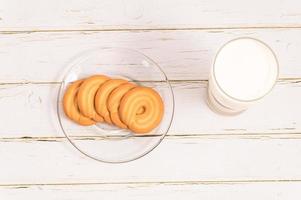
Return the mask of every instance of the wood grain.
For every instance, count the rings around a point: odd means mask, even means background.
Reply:
[[[301,180],[301,175],[299,172],[301,165],[300,157],[301,149],[301,139],[241,139],[235,138],[221,139],[191,138],[166,138],[156,149],[146,156],[138,160],[128,163],[115,165],[100,163],[85,157],[76,150],[66,141],[19,141],[0,142],[1,166],[0,177],[0,184],[27,184],[102,183],[138,182],[195,181],[225,181],[229,180],[236,181],[292,180]],[[91,148],[97,149],[102,141],[90,141]]]
[[[207,199],[222,199],[226,200],[241,199],[249,200],[258,199],[267,199],[271,200],[288,199],[294,199],[301,195],[300,188],[300,182],[279,182],[247,183],[221,183],[217,184],[204,182],[206,183],[194,183],[190,184],[180,183],[156,183],[148,184],[144,183],[140,184],[114,184],[76,185],[52,185],[22,186],[0,187],[0,196],[4,199],[12,199],[16,200],[31,199],[58,200],[80,200],[88,198],[92,200],[101,199],[107,199],[105,200],[124,198],[136,200],[141,199],[147,200],[160,199],[188,199],[192,200]]]
[[[300,104],[301,96],[301,40],[301,2],[296,0],[255,1],[182,0],[148,1],[98,0],[47,1],[29,0],[25,1],[13,0],[0,0],[0,164],[0,199],[86,199],[114,199],[118,198],[143,199],[277,199],[295,199],[300,196],[301,176],[300,170],[301,138]],[[160,146],[148,155],[136,161],[119,165],[112,165],[96,162],[85,157],[73,148],[63,136],[57,121],[56,104],[58,89],[67,64],[83,52],[98,47],[103,48],[116,46],[135,49],[151,57],[161,66],[172,81],[176,104],[175,117],[170,131]],[[242,114],[234,117],[224,117],[211,112],[206,105],[206,89],[208,73],[216,53],[222,44],[236,37],[254,37],[264,41],[273,48],[278,57],[280,65],[280,80],[273,92],[260,103]],[[79,142],[92,141],[91,147],[97,148],[102,141],[86,129],[90,139],[78,129]],[[149,80],[146,73],[141,73],[141,79]],[[70,123],[69,130],[78,130]]]
[[[66,71],[66,65],[86,51],[98,47],[122,47],[135,49],[153,58],[163,69],[170,80],[206,80],[216,52],[226,42],[234,38],[244,36],[254,37],[264,41],[273,48],[278,57],[280,65],[280,78],[301,78],[301,58],[299,54],[301,43],[300,37],[301,33],[301,29],[274,29],[272,30],[212,30],[208,31],[204,30],[196,31],[135,31],[107,32],[57,32],[35,33],[31,32],[27,33],[0,34],[0,42],[1,46],[0,53],[1,67],[6,68],[0,72],[0,82],[4,83],[15,82],[23,83],[40,82],[57,82],[62,80],[63,75]],[[149,75],[141,72],[141,78],[149,79]],[[138,67],[134,65],[132,68]]]
[[[198,81],[192,82],[173,82],[172,85],[175,95],[175,115],[169,135],[187,136],[192,135],[246,134],[266,134],[301,133],[300,108],[299,104],[301,100],[301,83],[298,81],[285,81],[279,82],[274,91],[261,102],[240,115],[229,117],[216,114],[209,109],[206,103],[206,92],[207,82]],[[63,135],[57,121],[57,97],[59,88],[59,84],[9,84],[0,86],[0,109],[1,133],[0,138],[44,137],[59,137]],[[78,127],[73,122],[68,125],[68,130],[81,135],[83,131],[88,135],[93,135],[93,130],[85,127]]]
[[[258,0],[242,2],[235,0],[229,0],[225,2],[217,0],[167,0],[163,1],[153,0],[146,1],[132,0],[128,1],[118,0],[105,0],[101,1],[93,0],[88,1],[82,0],[65,1],[55,0],[44,2],[37,0],[17,1],[19,0],[0,0],[0,31],[47,30],[90,30],[94,29],[109,30],[132,29],[171,29],[206,28],[265,27],[301,27],[301,22],[300,1],[296,0],[282,1],[283,0],[265,1]]]

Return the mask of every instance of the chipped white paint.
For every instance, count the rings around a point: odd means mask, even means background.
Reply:
[[[252,133],[257,134],[264,134],[301,133],[301,117],[300,119],[301,107],[299,105],[301,101],[301,83],[296,83],[292,81],[285,81],[279,82],[275,89],[261,102],[240,115],[230,117],[226,117],[213,113],[208,107],[206,102],[207,82],[201,81],[192,82],[183,81],[172,83],[175,97],[175,115],[169,135],[177,135],[230,134]],[[59,137],[63,135],[58,124],[57,116],[56,112],[57,108],[57,96],[59,88],[59,84],[13,84],[0,86],[0,107],[1,134],[1,138],[38,137]],[[70,123],[68,128],[74,132],[80,134],[83,132],[93,135],[86,126],[81,129],[73,123]]]
[[[18,1],[20,0],[0,0],[0,30],[56,30],[105,29],[155,29],[170,28],[175,29],[184,28],[225,27],[229,28],[238,27],[300,27],[301,23],[301,2],[297,0],[291,0],[285,1],[281,0],[265,1],[257,0],[240,2],[236,0],[229,0],[225,1],[215,0],[166,0],[162,1],[156,0],[147,0],[142,2],[138,0],[88,0],[76,0],[70,1],[52,0],[47,2],[36,0]]]
[[[255,29],[249,30],[238,30],[211,30],[191,31],[187,30],[183,31],[164,31],[130,32],[126,31],[116,32],[63,32],[29,33],[0,34],[0,42],[1,46],[0,51],[1,68],[6,67],[0,74],[0,82],[24,82],[29,81],[42,82],[61,81],[65,65],[84,51],[98,47],[108,47],[113,46],[137,49],[138,50],[154,59],[159,65],[163,67],[169,79],[176,80],[200,80],[208,79],[208,74],[216,53],[222,44],[234,38],[244,36],[254,37],[260,39],[268,44],[275,52],[278,56],[280,67],[280,78],[295,78],[301,77],[301,59],[299,51],[301,44],[300,36],[301,34],[301,29],[285,29],[259,30]]]
[[[295,199],[301,196],[299,189],[301,185],[300,163],[301,147],[301,83],[301,39],[301,1],[294,0],[288,1],[248,1],[188,0],[144,1],[132,0],[128,1],[118,0],[91,1],[77,0],[72,1],[0,0],[0,173],[0,199],[69,199],[98,198],[113,199],[124,197],[131,199],[248,199]],[[176,111],[173,125],[168,135],[160,146],[144,158],[133,162],[120,165],[110,165],[96,162],[82,156],[65,140],[57,124],[56,111],[56,98],[64,67],[72,58],[81,52],[99,46],[103,47],[118,46],[137,49],[151,57],[162,66],[173,83],[176,101]],[[206,105],[206,80],[216,52],[221,45],[229,40],[241,36],[249,36],[263,40],[277,53],[280,64],[280,75],[281,79],[272,93],[260,103],[239,116],[231,117],[223,117],[211,112]],[[94,137],[96,146],[101,141]]]
[[[154,182],[183,181],[237,181],[241,180],[245,181],[284,180],[301,180],[301,174],[299,170],[301,166],[301,160],[299,159],[301,152],[301,138],[287,139],[267,139],[230,138],[214,138],[198,137],[186,138],[182,137],[176,138],[169,138],[167,137],[154,151],[142,158],[133,162],[122,164],[105,164],[94,161],[83,156],[69,144],[67,140],[51,141],[26,140],[22,141],[0,141],[1,165],[0,176],[0,185],[11,184],[33,184],[84,183]],[[96,147],[104,141],[96,140],[91,143],[91,148]]]

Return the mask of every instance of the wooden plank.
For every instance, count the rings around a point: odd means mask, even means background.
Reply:
[[[185,181],[248,181],[281,180],[301,180],[300,167],[301,139],[240,139],[236,138],[220,139],[192,138],[166,138],[156,149],[146,156],[133,162],[115,165],[100,163],[85,157],[76,150],[66,141],[30,141],[25,142],[11,141],[7,142],[3,141],[0,144],[0,160],[1,164],[0,181],[1,185],[12,184],[47,184],[90,183],[148,182]],[[98,140],[92,141],[90,139],[89,144],[92,149],[99,149],[102,141]]]
[[[301,29],[291,29],[257,30],[232,30],[188,31],[140,31],[130,32],[126,31],[116,32],[61,32],[0,34],[0,44],[1,42],[0,57],[1,70],[0,77],[0,82],[46,82],[61,81],[63,75],[66,70],[66,65],[83,52],[98,47],[119,47],[132,48],[144,53],[154,59],[163,69],[170,80],[206,80],[216,52],[226,42],[234,38],[244,36],[254,37],[263,40],[273,48],[278,56],[280,67],[280,78],[296,78],[301,77],[301,58],[299,54],[301,47],[300,34],[301,36]],[[149,74],[141,72],[141,78],[150,79]],[[137,66],[131,66],[133,71]]]
[[[236,134],[249,133],[253,134],[296,133],[301,133],[301,120],[300,116],[301,110],[300,104],[301,96],[301,83],[298,81],[287,81],[279,82],[276,89],[261,102],[240,115],[230,117],[216,114],[209,109],[206,102],[206,91],[207,83],[202,81],[198,82],[176,82],[172,83],[175,97],[175,115],[169,135],[199,135],[208,134],[212,135],[223,134]],[[0,86],[0,104],[1,138],[40,137],[58,137],[63,136],[62,132],[58,124],[57,115],[57,97],[59,88],[59,84],[10,84]],[[67,125],[68,130],[80,135],[84,133],[88,135],[93,135],[93,129],[78,126],[73,123]]]
[[[257,199],[267,199],[271,200],[288,199],[294,199],[300,197],[301,193],[300,189],[301,185],[300,182],[264,182],[262,183],[245,183],[197,184],[162,184],[158,183],[150,184],[137,184],[89,185],[62,185],[30,186],[26,186],[0,187],[0,198],[9,200],[12,199],[17,200],[30,199],[61,200],[104,199],[108,200],[112,199],[123,198],[135,200],[145,199],[143,200],[164,199],[188,199],[192,200],[207,199],[225,199],[223,200],[240,199],[250,200]]]
[[[1,0],[0,19],[0,30],[54,30],[71,29],[75,30],[82,29],[138,29],[179,28],[202,28],[231,27],[281,27],[285,26],[296,27],[300,27],[301,23],[300,1],[296,0],[285,1],[277,0],[264,1],[256,0],[242,3],[236,0],[231,0],[224,2],[216,0],[169,0],[161,1],[153,0],[145,1],[133,0],[129,1],[115,0],[108,0],[102,1],[92,0],[88,1],[82,0],[66,1],[55,0],[47,2],[43,2],[36,0],[29,0],[25,2],[16,0]]]

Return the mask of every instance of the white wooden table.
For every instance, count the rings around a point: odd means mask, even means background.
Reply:
[[[301,0],[250,0],[246,1],[230,0],[226,1],[210,0],[98,0],[47,0],[0,0],[0,200],[28,199],[59,200],[76,199],[182,199],[300,199],[301,195]],[[66,63],[80,52],[99,46],[117,46],[137,49],[151,57],[161,65],[171,80],[175,94],[176,106],[174,122],[168,135],[158,148],[146,156],[133,162],[115,165],[100,163],[82,156],[64,138],[57,122],[56,109],[56,100],[62,71]],[[237,117],[224,117],[211,112],[205,103],[208,72],[218,48],[227,41],[240,36],[248,36],[260,39],[272,47],[278,56],[280,64],[280,79],[275,89],[265,100]]]

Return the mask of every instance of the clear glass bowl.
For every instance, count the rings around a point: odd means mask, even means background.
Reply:
[[[173,119],[174,111],[174,97],[172,89],[167,77],[161,68],[151,59],[138,51],[121,48],[98,48],[83,53],[79,55],[74,59],[69,64],[66,68],[59,92],[57,110],[59,122],[62,130],[66,137],[75,148],[85,155],[98,161],[113,163],[119,163],[131,161],[139,158],[147,154],[160,144],[170,127]],[[92,75],[101,74],[109,76],[113,78],[122,78],[134,82],[138,85],[150,87],[154,88],[161,96],[165,105],[164,115],[161,124],[149,133],[142,135],[134,135],[131,131],[117,128],[113,126],[104,123],[100,123],[92,126],[80,126],[70,120],[64,113],[62,105],[62,100],[66,89],[70,83],[79,79],[91,76]]]

